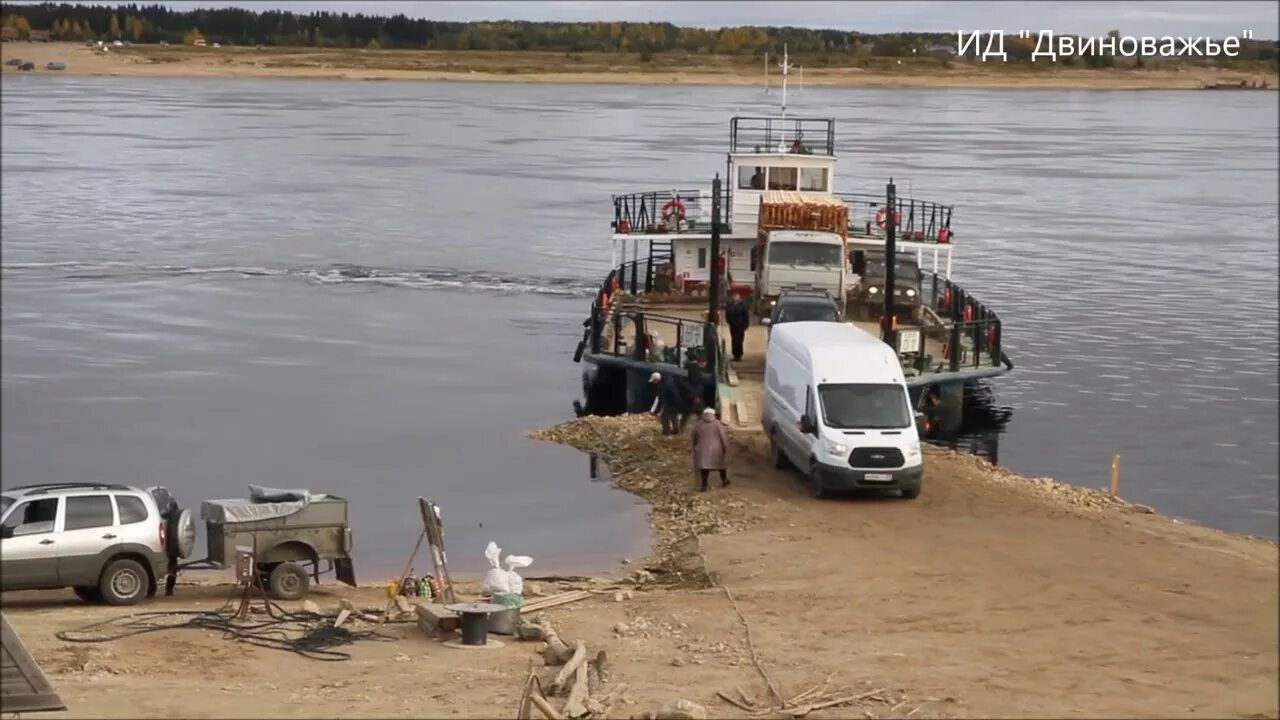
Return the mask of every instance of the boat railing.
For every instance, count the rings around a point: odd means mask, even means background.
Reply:
[[[668,234],[685,234],[710,233],[712,221],[712,194],[710,190],[669,189],[616,195],[612,196],[615,216],[611,224],[615,233]],[[722,208],[729,208],[729,195],[725,191],[722,201]]]
[[[1004,366],[1011,371],[1014,366],[1003,349],[1002,322],[999,315],[951,280],[934,273],[925,273],[922,289],[922,302],[941,323],[935,324],[923,323],[925,335],[936,337],[943,345],[942,365],[945,370],[956,371],[973,368]]]
[[[918,242],[947,243],[952,240],[951,222],[953,213],[952,206],[900,196],[896,201],[897,211],[897,239]],[[836,197],[845,202],[849,209],[849,230],[851,236],[881,238],[884,234],[883,224],[887,214],[885,197],[876,195],[857,193],[833,193]]]
[[[730,153],[776,153],[780,152],[831,156],[835,154],[834,119],[825,118],[733,117],[730,122]]]

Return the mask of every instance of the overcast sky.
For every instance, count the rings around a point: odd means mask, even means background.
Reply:
[[[690,0],[642,2],[631,0],[608,1],[414,1],[404,0],[261,2],[208,2],[171,1],[162,3],[177,8],[238,6],[259,9],[276,8],[304,12],[319,10],[385,15],[398,14],[441,20],[666,21],[679,25],[710,27],[742,25],[791,25],[872,32],[915,31],[951,32],[998,28],[1009,32],[1049,30],[1073,34],[1100,35],[1114,28],[1134,37],[1170,35],[1190,37],[1237,37],[1245,30],[1252,30],[1256,39],[1280,37],[1280,3],[1273,0],[1227,2],[1162,2],[1135,0],[1032,2],[969,2],[962,0],[931,2],[892,1],[870,2],[808,2],[800,0],[776,0],[772,2]]]

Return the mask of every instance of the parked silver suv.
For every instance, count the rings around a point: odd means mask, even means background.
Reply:
[[[179,509],[171,494],[164,488],[141,489],[127,486],[86,483],[57,483],[4,489],[0,494],[0,591],[72,587],[78,596],[89,601],[104,600],[111,605],[128,605],[155,594],[159,582],[167,577],[177,560],[189,556],[195,544],[195,527],[189,511]]]

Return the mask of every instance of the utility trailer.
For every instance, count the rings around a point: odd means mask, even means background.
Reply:
[[[182,569],[225,568],[234,564],[239,547],[250,550],[263,585],[276,599],[295,600],[307,595],[311,580],[318,581],[322,573],[333,572],[338,580],[352,587],[356,586],[351,556],[352,536],[348,521],[348,501],[337,496],[299,491],[271,491],[251,486],[251,499],[206,500],[202,505],[201,514],[206,526],[208,555],[206,559],[183,565]]]

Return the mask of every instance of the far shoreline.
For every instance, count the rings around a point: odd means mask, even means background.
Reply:
[[[753,87],[764,88],[763,68],[742,66],[741,59],[710,56],[696,58],[697,66],[687,67],[690,58],[658,55],[646,63],[620,56],[525,52],[366,50],[315,48],[211,48],[140,46],[113,48],[106,53],[75,43],[6,42],[0,49],[5,62],[15,57],[34,63],[37,69],[28,73],[4,65],[4,74],[182,78],[259,78],[337,80],[373,82],[399,81],[536,84]],[[953,68],[909,62],[900,69],[844,67],[810,68],[801,79],[793,75],[791,88],[1048,90],[1197,90],[1216,83],[1267,83],[1271,91],[1280,86],[1280,74],[1264,70],[1231,70],[1201,67],[1147,70],[1132,69],[1018,68],[1000,65],[961,64]],[[48,62],[65,62],[65,70],[46,70]],[[775,88],[780,78],[771,73],[769,84]]]

